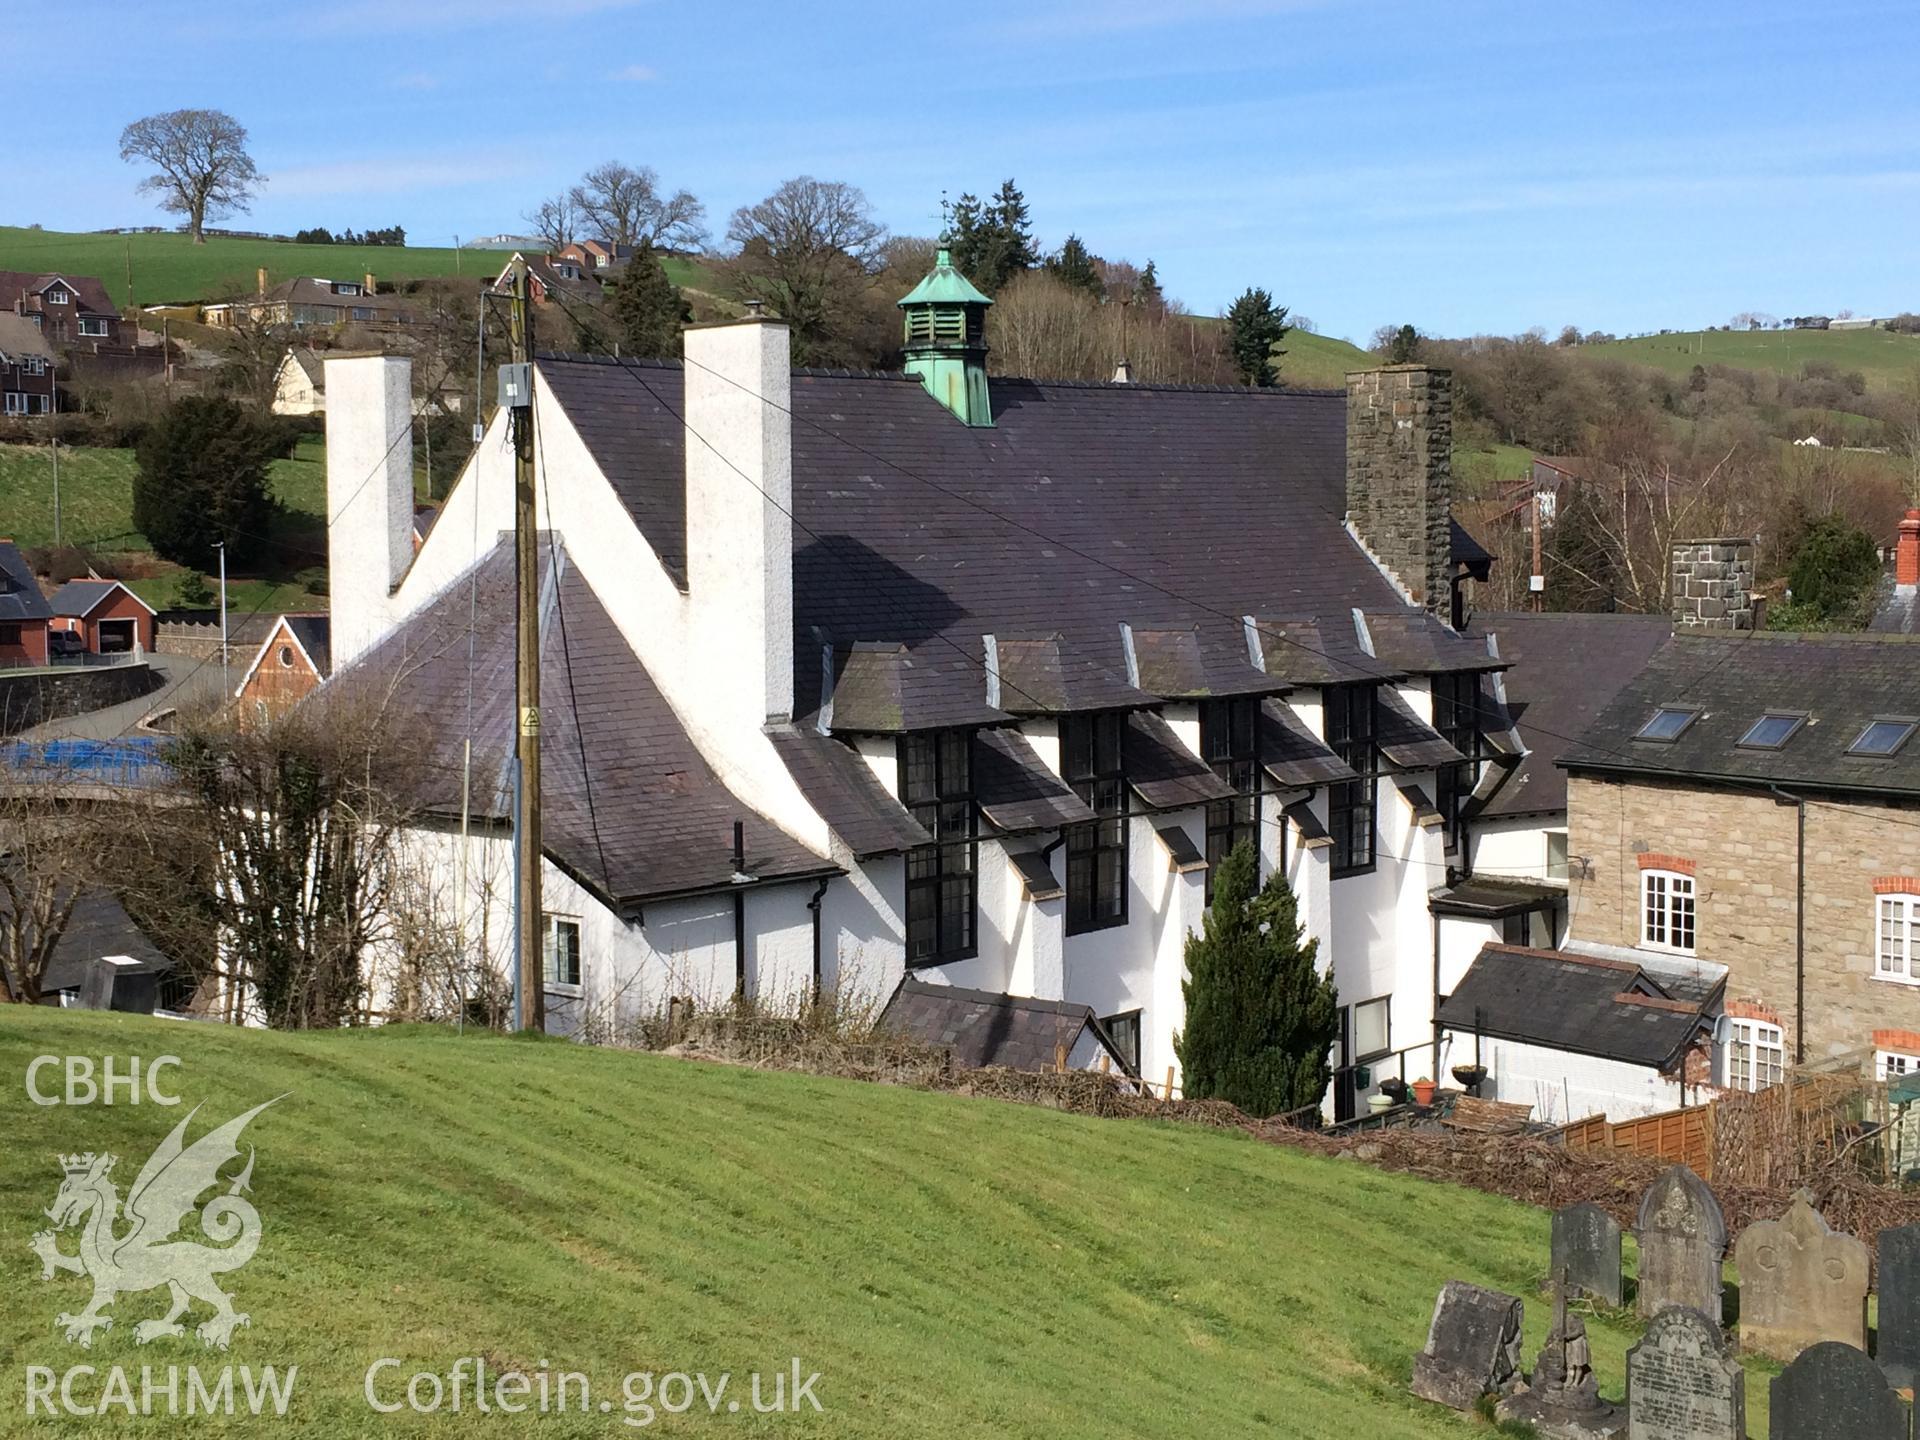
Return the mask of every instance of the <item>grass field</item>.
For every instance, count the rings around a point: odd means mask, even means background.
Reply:
[[[1411,1400],[1404,1387],[1439,1284],[1459,1276],[1528,1295],[1528,1364],[1549,1318],[1534,1289],[1547,1267],[1548,1217],[1523,1206],[1193,1127],[1084,1118],[1036,1108],[537,1041],[409,1029],[282,1035],[92,1013],[0,1008],[0,1109],[10,1136],[0,1155],[0,1352],[10,1356],[5,1433],[17,1433],[23,1366],[152,1366],[299,1366],[292,1408],[303,1435],[355,1437],[426,1432],[430,1421],[370,1414],[361,1387],[373,1360],[446,1376],[458,1357],[587,1374],[596,1413],[487,1418],[490,1434],[621,1435],[619,1377],[634,1371],[771,1372],[799,1356],[824,1414],[658,1417],[658,1432],[851,1437],[1281,1436],[1293,1440],[1486,1435],[1483,1423]],[[131,1325],[164,1309],[163,1296],[125,1296],[115,1325],[83,1353],[56,1334],[53,1316],[84,1304],[82,1282],[67,1274],[43,1285],[28,1243],[61,1181],[57,1153],[112,1151],[124,1185],[186,1110],[37,1108],[23,1099],[24,1067],[38,1054],[181,1056],[164,1087],[205,1108],[189,1136],[284,1093],[246,1132],[264,1238],[256,1258],[227,1283],[251,1321],[223,1357],[190,1339],[136,1345]],[[1619,1395],[1631,1325],[1606,1316],[1592,1330],[1603,1391]],[[1748,1385],[1753,1433],[1766,1434],[1764,1369]],[[140,1422],[94,1419],[88,1433],[136,1433]],[[220,1433],[279,1433],[268,1419]]]
[[[183,234],[102,235],[0,227],[0,269],[94,275],[102,279],[116,303],[122,306],[206,301],[254,290],[259,267],[267,267],[271,284],[301,275],[354,280],[371,271],[380,282],[459,276],[488,279],[498,274],[511,252],[462,250],[452,248],[319,245],[212,237],[197,247]],[[665,265],[676,284],[698,284],[706,275],[696,263],[673,257]],[[129,258],[132,269],[131,300],[127,281]]]
[[[1807,361],[1825,361],[1844,371],[1860,370],[1873,384],[1886,385],[1902,382],[1920,371],[1920,337],[1879,330],[1827,331],[1786,331],[1683,332],[1577,347],[1575,355],[1626,360],[1685,375],[1697,364],[1717,364],[1787,374],[1797,373]]]
[[[1376,367],[1380,361],[1346,340],[1313,334],[1295,329],[1289,332],[1283,340],[1279,370],[1282,384],[1315,388],[1344,388],[1346,373]]]

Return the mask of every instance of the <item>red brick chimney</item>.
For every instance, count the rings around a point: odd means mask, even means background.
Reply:
[[[1910,509],[1900,524],[1896,550],[1895,581],[1898,586],[1920,586],[1920,508]]]

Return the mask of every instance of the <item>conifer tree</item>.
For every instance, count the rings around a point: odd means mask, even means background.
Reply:
[[[1136,282],[1134,300],[1150,311],[1155,311],[1165,307],[1163,288],[1158,280],[1155,262],[1150,257]]]
[[[619,277],[608,305],[609,320],[622,354],[645,358],[677,357],[681,352],[682,327],[691,320],[691,311],[678,288],[671,283],[653,246],[643,240],[638,244]]]
[[[1189,978],[1183,982],[1187,1024],[1174,1040],[1188,1097],[1225,1099],[1252,1116],[1264,1117],[1320,1103],[1332,1078],[1328,1057],[1338,1031],[1337,993],[1330,973],[1322,974],[1317,962],[1317,940],[1305,939],[1291,887],[1278,871],[1257,891],[1257,858],[1251,842],[1242,840],[1215,871],[1213,900],[1198,934],[1189,934],[1184,951]]]
[[[1094,258],[1078,235],[1070,234],[1057,254],[1047,262],[1048,272],[1070,288],[1079,290],[1097,299],[1104,298],[1105,288]]]
[[[1270,387],[1276,383],[1275,357],[1284,353],[1278,347],[1290,327],[1285,324],[1288,308],[1275,306],[1271,296],[1262,289],[1251,287],[1233,303],[1227,314],[1229,352],[1244,382],[1253,387]]]
[[[954,264],[970,279],[990,295],[1002,287],[1013,274],[1033,268],[1039,259],[1031,231],[1027,201],[1010,177],[986,203],[970,193],[963,194],[953,207],[950,225],[950,240]]]

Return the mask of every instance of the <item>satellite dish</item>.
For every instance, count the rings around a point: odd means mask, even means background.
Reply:
[[[1713,1028],[1713,1040],[1716,1046],[1725,1046],[1731,1042],[1731,1017],[1725,1014],[1721,1014],[1715,1018]]]

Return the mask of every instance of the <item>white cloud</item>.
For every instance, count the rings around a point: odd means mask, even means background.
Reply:
[[[424,71],[415,71],[401,74],[392,78],[388,83],[390,88],[397,90],[418,91],[428,91],[437,89],[440,83],[439,77]]]
[[[637,83],[647,83],[658,79],[658,72],[652,67],[642,64],[630,64],[614,72],[611,78],[616,80]]]

